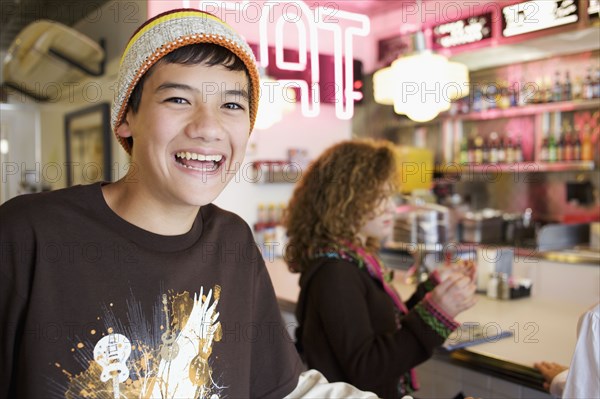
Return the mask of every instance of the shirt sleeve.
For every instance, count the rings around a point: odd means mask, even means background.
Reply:
[[[600,304],[597,304],[595,307],[583,315],[580,321],[578,338],[564,389],[563,398],[600,398]]]
[[[549,391],[552,396],[556,398],[562,398],[569,370],[567,369],[558,374],[553,378],[551,382]]]
[[[315,398],[326,399],[348,398],[359,399],[376,399],[379,397],[372,392],[361,391],[349,384],[341,382],[329,383],[325,377],[321,373],[316,370],[312,369],[301,374],[297,386],[285,399],[310,399]]]
[[[440,282],[440,278],[436,269],[431,273],[430,273],[427,280],[419,284],[413,294],[406,302],[407,308],[411,309],[415,306],[424,298],[426,294],[433,290]]]

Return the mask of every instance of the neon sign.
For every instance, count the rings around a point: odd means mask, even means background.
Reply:
[[[309,79],[284,79],[279,81],[285,88],[294,87],[300,89],[301,111],[305,117],[316,117],[320,114],[321,73],[319,63],[319,45],[323,35],[328,34],[333,36],[335,100],[335,114],[340,119],[349,119],[353,116],[355,100],[360,100],[362,93],[354,89],[353,81],[354,71],[354,41],[357,36],[366,37],[370,31],[370,21],[367,16],[337,9],[334,2],[324,3],[324,6],[310,7],[301,0],[286,0],[259,2],[246,0],[240,1],[206,1],[200,0],[164,1],[148,0],[148,8],[150,17],[168,9],[192,7],[214,14],[235,27],[235,22],[249,23],[258,30],[259,44],[257,59],[260,66],[266,68],[269,64],[269,44],[274,43],[276,56],[275,63],[278,69],[288,71],[301,71],[308,72]],[[286,59],[284,50],[286,44],[295,39],[289,31],[296,33],[298,53],[298,60]]]

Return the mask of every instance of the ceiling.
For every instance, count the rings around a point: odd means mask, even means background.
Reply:
[[[471,70],[475,70],[515,62],[516,58],[521,61],[586,50],[598,49],[600,41],[600,31],[597,27],[581,32],[571,32],[558,36],[546,37],[512,46],[501,46],[493,48],[488,48],[456,55],[453,60],[465,63]],[[70,1],[58,0],[0,0],[0,52],[6,51],[17,34],[27,25],[37,19],[51,19],[70,26],[111,0],[74,0]],[[339,9],[373,16],[396,10],[416,2],[418,0],[336,0],[326,1],[305,0],[309,7],[326,6],[339,7]],[[420,0],[424,2],[433,0]]]
[[[0,0],[0,51],[6,51],[15,37],[25,26],[34,21],[40,19],[48,19],[60,22],[66,25],[71,25],[102,6],[107,0],[82,0],[72,1],[50,0]]]
[[[76,0],[71,1],[55,0],[0,0],[0,51],[6,51],[15,37],[25,26],[37,19],[48,19],[60,22],[66,25],[70,26],[90,13],[99,8],[110,0]],[[306,0],[307,4],[312,7],[332,5],[346,11],[361,13],[371,16],[383,13],[400,8],[404,5],[412,3],[417,0],[344,0],[320,1]]]

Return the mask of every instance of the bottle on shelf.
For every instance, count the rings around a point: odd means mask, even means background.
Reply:
[[[484,145],[482,136],[477,135],[474,140],[475,147],[474,150],[474,162],[477,164],[482,164],[483,162],[483,149]]]
[[[513,149],[515,162],[524,162],[524,156],[522,146],[521,135],[518,135],[516,140],[514,142]]]
[[[582,98],[583,82],[581,76],[576,76],[573,83],[572,88],[572,99],[575,100],[581,100]]]
[[[564,157],[565,140],[564,133],[560,133],[556,143],[556,152],[557,156],[556,157],[556,161],[561,162],[565,160]]]
[[[473,102],[472,107],[471,107],[473,112],[481,112],[483,109],[483,105],[484,101],[482,92],[479,86],[476,84],[473,90]]]
[[[585,77],[583,81],[582,90],[582,98],[588,100],[588,99],[592,99],[594,96],[594,84],[592,78],[592,74],[591,67],[588,67],[586,76]]]
[[[495,131],[490,134],[489,140],[488,151],[488,163],[498,163],[498,144],[497,146],[498,135]]]
[[[565,71],[565,78],[563,86],[563,101],[570,101],[573,99],[572,92],[572,85],[569,71]]]
[[[573,153],[572,160],[575,161],[580,161],[581,159],[581,143],[578,131],[574,131],[573,134],[573,143],[572,145],[573,149]]]
[[[600,98],[600,64],[596,69],[595,78],[594,76],[593,83],[593,90],[592,88],[593,94],[593,98]]]
[[[497,101],[497,105],[499,109],[506,109],[510,107],[511,105],[509,86],[508,82],[503,82],[499,85],[498,90]]]
[[[509,105],[510,107],[514,107],[520,105],[519,102],[519,86],[518,82],[513,82],[508,88],[509,101]]]
[[[591,161],[594,159],[593,148],[591,139],[590,128],[590,124],[586,123],[583,130],[582,134],[581,149],[581,160],[586,161]]]
[[[550,133],[548,135],[548,153],[547,162],[556,162],[557,160],[557,147],[554,135]]]
[[[483,139],[482,156],[482,163],[486,164],[490,162],[490,143],[489,139]]]
[[[557,71],[555,73],[555,77],[554,84],[552,88],[552,101],[555,102],[559,102],[562,100],[562,96],[563,88],[560,79],[560,73],[561,72]]]
[[[506,137],[505,143],[506,159],[506,163],[510,164],[515,162],[514,150],[512,140],[510,137]]]
[[[549,103],[553,101],[553,85],[552,80],[550,76],[548,76],[545,82],[544,89],[543,103]]]
[[[549,154],[548,149],[549,141],[548,137],[544,137],[542,143],[542,145],[540,151],[540,155],[539,157],[541,162],[548,162],[549,158]]]
[[[465,164],[469,163],[469,156],[468,139],[467,137],[463,137],[460,148],[459,159],[460,164]]]
[[[564,125],[563,132],[565,139],[564,147],[563,152],[563,160],[567,162],[573,161],[573,150],[572,133],[571,128],[569,123],[565,121]]]
[[[505,146],[506,141],[504,137],[498,140],[498,152],[497,156],[498,160],[498,163],[506,163],[506,144]]]

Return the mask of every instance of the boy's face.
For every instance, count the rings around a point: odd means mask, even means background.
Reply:
[[[241,165],[245,151],[250,127],[249,112],[248,81],[244,71],[232,71],[222,66],[168,64],[160,62],[153,67],[153,73],[146,78],[138,112],[134,113],[129,110],[125,121],[116,131],[121,137],[133,137],[132,162],[135,169],[131,179],[136,179],[141,188],[163,204],[201,206],[212,202],[221,192]]]

